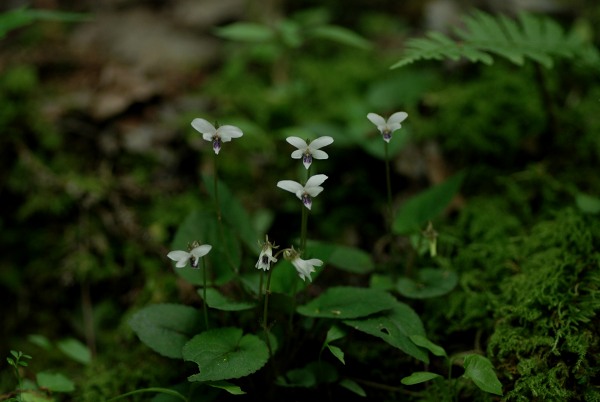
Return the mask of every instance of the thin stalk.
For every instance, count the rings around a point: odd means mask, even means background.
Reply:
[[[133,391],[111,398],[106,402],[114,401],[120,399],[137,394],[146,392],[161,393],[173,396],[178,398],[186,402],[189,400],[177,391],[171,389],[155,387],[140,389]]]
[[[388,210],[388,217],[387,221],[388,226],[388,230],[391,236],[391,231],[393,215],[392,202],[391,179],[390,174],[389,147],[388,142],[384,142],[385,165],[386,175],[387,196]]]
[[[308,209],[303,205],[300,207],[302,208],[301,219],[301,244],[300,249],[305,256],[306,254],[306,249],[307,231]]]
[[[259,301],[262,297],[263,293],[263,285],[264,271],[261,270],[260,274],[259,285],[258,293],[259,297]]]
[[[216,208],[219,225],[221,225],[222,220],[221,209],[219,200],[218,187],[218,156],[216,153],[214,156],[214,189]]]
[[[205,325],[207,330],[209,329],[208,315],[207,304],[206,287],[207,289],[207,272],[206,261],[203,257],[202,259],[203,263],[203,308]]]
[[[219,198],[218,185],[218,156],[216,153],[214,156],[214,190],[215,204],[217,216],[217,221],[219,229],[219,234],[222,246],[226,244],[222,219],[221,207]],[[236,279],[239,279],[238,276],[239,273],[238,268],[233,262],[229,253],[224,253],[228,263],[233,272],[236,274]]]
[[[269,332],[270,332],[268,324],[268,306],[270,291],[272,270],[269,270],[267,278],[266,290],[265,291],[264,298],[263,321],[263,327],[265,334],[266,341],[269,353],[269,356],[272,360],[273,356],[272,348],[271,346]]]

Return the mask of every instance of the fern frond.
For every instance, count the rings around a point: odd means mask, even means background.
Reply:
[[[528,58],[548,68],[552,67],[556,58],[570,58],[585,54],[588,60],[598,60],[600,57],[597,49],[582,42],[576,35],[567,35],[560,25],[548,17],[535,16],[528,13],[521,13],[516,21],[503,15],[494,16],[478,10],[463,18],[464,28],[455,28],[454,33],[458,40],[454,40],[439,32],[429,32],[425,38],[415,38],[407,41],[404,57],[390,68],[397,68],[423,59],[436,60],[450,59],[457,60],[463,57],[473,62],[492,64],[495,56],[504,58],[518,65],[522,65]]]

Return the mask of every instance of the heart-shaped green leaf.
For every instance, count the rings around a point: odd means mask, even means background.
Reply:
[[[310,317],[332,318],[339,319],[349,319],[363,317],[379,312],[393,308],[397,301],[393,296],[382,290],[366,288],[350,287],[333,287],[326,290],[323,294],[297,309],[298,313]]]
[[[475,354],[465,356],[464,361],[464,365],[465,373],[462,375],[466,378],[469,378],[483,391],[498,395],[502,395],[502,386],[495,373],[492,363],[486,357]]]
[[[147,306],[133,314],[129,321],[129,325],[138,336],[142,342],[161,355],[172,358],[182,358],[182,346],[195,334],[199,332],[201,328],[202,315],[199,311],[191,307],[175,304],[156,304]]]
[[[408,200],[399,210],[394,220],[393,231],[398,234],[405,235],[420,230],[425,222],[434,218],[444,210],[459,190],[464,177],[464,173],[459,173],[443,182],[428,189]]]
[[[60,373],[53,373],[44,371],[40,372],[36,375],[36,379],[39,386],[46,388],[51,391],[56,392],[71,392],[75,390],[75,386],[74,382],[62,374]]]
[[[428,363],[429,359],[427,353],[416,345],[410,338],[411,335],[425,335],[425,331],[422,323],[416,312],[406,304],[396,301],[392,309],[376,316],[355,320],[346,320],[344,323],[355,329],[380,338],[389,344],[422,361]]]
[[[198,364],[200,373],[188,377],[188,381],[217,381],[243,377],[257,371],[267,362],[269,355],[267,344],[256,336],[249,334],[243,335],[242,329],[230,327],[209,330],[197,335],[184,345],[182,352],[184,360],[192,361]]]
[[[228,311],[238,311],[247,310],[255,307],[255,303],[251,302],[243,301],[238,301],[232,300],[226,297],[217,290],[213,288],[207,288],[206,291],[207,305],[211,308],[219,310]],[[204,294],[203,289],[199,289],[197,292],[202,299]]]
[[[413,279],[409,278],[399,278],[396,284],[397,291],[402,295],[409,298],[420,299],[431,298],[441,296],[448,293],[453,290],[458,283],[458,277],[456,273],[447,269],[425,268],[417,270],[417,278]]]

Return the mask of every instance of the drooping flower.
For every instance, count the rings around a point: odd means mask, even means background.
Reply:
[[[212,141],[214,153],[218,154],[221,148],[222,143],[231,141],[232,139],[241,137],[244,133],[238,127],[230,125],[224,125],[217,128],[212,124],[206,120],[201,118],[196,118],[191,122],[192,127],[202,134],[204,140],[208,141]]]
[[[307,170],[310,166],[313,159],[327,159],[329,154],[319,149],[330,144],[334,141],[332,137],[328,136],[323,136],[308,142],[309,143],[298,137],[292,136],[285,139],[286,141],[298,149],[292,152],[291,157],[295,159],[302,159],[304,165]]]
[[[278,181],[277,186],[296,195],[308,209],[311,209],[312,203],[312,198],[315,197],[323,191],[323,187],[319,186],[329,177],[323,174],[317,174],[309,178],[304,186],[296,181],[288,180]]]
[[[401,122],[405,120],[408,116],[406,112],[396,112],[390,116],[387,120],[381,116],[377,114],[373,113],[368,113],[367,118],[374,124],[375,124],[382,135],[384,140],[389,143],[393,132],[401,128]]]
[[[200,246],[198,242],[194,242],[192,245],[188,246],[189,252],[178,250],[172,251],[167,254],[167,257],[174,261],[177,261],[176,268],[182,268],[186,266],[189,261],[192,268],[198,268],[199,263],[200,259],[207,254],[212,248],[212,246],[207,244]]]
[[[271,263],[277,262],[277,258],[273,257],[273,248],[279,248],[268,240],[268,236],[266,236],[265,242],[261,246],[261,251],[257,262],[255,266],[257,269],[261,269],[265,271],[269,270]]]
[[[304,260],[300,258],[300,253],[292,247],[290,249],[285,249],[283,253],[286,260],[290,261],[303,281],[307,279],[312,283],[311,273],[315,272],[314,266],[323,266],[323,261],[318,259],[314,259]]]

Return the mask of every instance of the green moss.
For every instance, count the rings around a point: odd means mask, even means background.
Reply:
[[[598,357],[600,350],[598,338],[598,313],[600,309],[600,256],[599,250],[600,226],[597,221],[590,220],[569,208],[557,214],[556,218],[536,225],[529,234],[519,239],[519,257],[516,263],[517,272],[505,278],[500,284],[501,292],[495,296],[493,301],[496,323],[495,329],[489,340],[488,353],[496,359],[497,365],[506,379],[512,379],[512,388],[507,394],[507,400],[564,400],[592,392],[593,377],[598,374]]]

